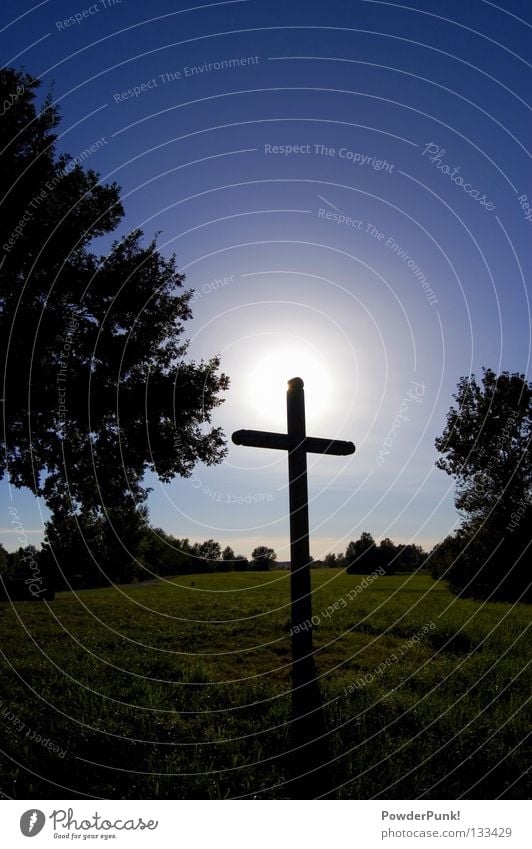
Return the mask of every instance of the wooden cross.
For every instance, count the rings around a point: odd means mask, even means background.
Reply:
[[[287,433],[283,434],[251,430],[239,430],[233,433],[232,441],[237,445],[288,451],[290,527],[291,573],[291,622],[293,669],[293,685],[295,690],[308,684],[313,666],[312,657],[312,615],[309,536],[307,471],[306,453],[345,455],[353,454],[356,448],[352,442],[306,437],[304,390],[303,380],[297,377],[288,381],[287,398]]]

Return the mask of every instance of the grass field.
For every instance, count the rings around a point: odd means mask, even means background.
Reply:
[[[2,789],[6,796],[21,798],[109,797],[114,798],[287,798],[290,695],[289,575],[285,572],[208,574],[182,577],[166,582],[60,594],[51,605],[27,602],[0,605]],[[526,737],[530,723],[526,707],[530,682],[526,675],[531,610],[528,606],[462,601],[427,576],[380,577],[360,593],[352,592],[364,578],[333,570],[315,570],[313,574],[313,610],[321,621],[315,630],[316,659],[326,732],[323,742],[330,759],[328,787],[316,780],[316,796],[329,793],[331,798],[528,798]],[[342,598],[339,608],[327,617],[322,613]]]

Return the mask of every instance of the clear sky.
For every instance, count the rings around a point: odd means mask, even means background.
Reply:
[[[310,514],[313,556],[341,550],[363,531],[429,547],[456,524],[452,480],[435,468],[434,438],[441,433],[458,378],[484,366],[529,373],[530,311],[525,282],[530,278],[532,222],[524,204],[532,203],[530,121],[532,11],[528,0],[484,1],[412,0],[413,5],[362,0],[316,2],[256,0],[201,4],[134,0],[51,0],[34,5],[28,0],[4,0],[1,16],[0,55],[3,64],[21,66],[52,88],[63,115],[59,149],[77,156],[94,146],[84,163],[122,186],[126,215],[117,236],[141,225],[149,239],[156,230],[163,254],[174,253],[196,295],[187,332],[195,358],[219,353],[232,385],[214,420],[229,434],[239,427],[285,430],[285,380],[298,374],[305,381],[309,435],[353,440],[358,448],[354,457],[309,457]],[[164,485],[152,479],[151,522],[180,537],[215,538],[247,555],[259,542],[273,545],[282,561],[288,559],[287,459],[283,453],[231,446],[226,462],[210,469],[199,465],[193,478]],[[19,544],[9,527],[9,506],[14,503],[31,542],[39,543],[47,510],[28,493],[9,490],[5,480],[1,485],[0,540],[11,550]]]

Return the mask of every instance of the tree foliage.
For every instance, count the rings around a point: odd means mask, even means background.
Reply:
[[[137,562],[141,543],[146,533],[147,521],[147,509],[143,506],[139,508],[130,500],[106,511],[57,512],[45,527],[46,535],[40,558],[47,570],[55,572],[58,588],[89,588],[119,583],[129,583],[137,573]]]
[[[250,566],[251,569],[257,571],[267,571],[272,569],[277,556],[273,549],[264,545],[256,547],[252,552],[252,560]]]
[[[177,272],[174,257],[163,258],[153,241],[145,245],[138,229],[115,241],[108,255],[98,255],[90,248],[95,238],[114,232],[123,216],[118,185],[101,183],[97,173],[56,150],[56,131],[60,117],[49,96],[39,111],[34,98],[39,84],[20,71],[0,70],[0,101],[14,101],[3,117],[0,132],[0,183],[2,202],[0,237],[5,257],[0,274],[0,349],[5,366],[3,392],[4,420],[0,458],[0,476],[7,473],[12,484],[44,497],[59,521],[81,522],[90,537],[93,525],[130,495],[137,503],[145,498],[144,476],[149,470],[165,481],[190,474],[196,462],[217,463],[225,454],[222,430],[211,425],[211,415],[228,383],[215,356],[207,362],[187,361],[187,342],[183,339],[184,323],[191,317],[190,292],[183,289],[184,277]]]
[[[218,571],[246,571],[249,567],[249,561],[242,555],[235,553],[231,546],[226,546],[222,552],[221,560],[218,564]]]
[[[497,376],[491,369],[484,369],[480,384],[474,375],[461,378],[454,398],[457,403],[449,409],[445,430],[435,443],[441,455],[436,465],[456,479],[456,505],[463,518],[459,532],[446,540],[431,554],[433,572],[445,574],[454,590],[462,594],[480,598],[509,599],[528,598],[530,591],[529,548],[530,544],[532,481],[532,386],[522,374],[504,372]]]
[[[387,574],[404,571],[416,571],[424,566],[426,555],[422,548],[416,544],[397,545],[389,538],[385,538],[377,545],[371,533],[363,532],[358,540],[349,542],[343,558],[337,558],[337,564],[343,566],[349,574],[368,574],[376,570],[381,570]]]
[[[0,575],[6,573],[9,567],[9,557],[8,553],[2,544],[0,542]]]
[[[326,568],[334,568],[340,565],[338,557],[337,559],[337,554],[333,552],[329,552],[324,556],[323,561],[323,566]]]
[[[348,573],[360,574],[361,573],[371,573],[377,566],[377,553],[374,537],[368,532],[362,532],[359,539],[348,543],[344,557],[345,567]]]

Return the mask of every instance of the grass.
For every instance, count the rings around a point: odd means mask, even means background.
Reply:
[[[0,626],[2,634],[0,726],[2,737],[2,792],[15,798],[290,798],[288,750],[290,746],[290,653],[288,572],[186,575],[150,586],[134,585],[60,594],[52,604],[22,603],[0,605]],[[320,621],[313,634],[326,733],[323,742],[331,763],[326,784],[316,775],[315,794],[339,798],[527,798],[527,633],[532,615],[529,606],[463,601],[427,576],[382,576],[358,594],[352,592],[364,577],[344,575],[340,570],[315,570],[313,574],[313,608]],[[322,613],[340,599],[344,600],[329,617]]]

